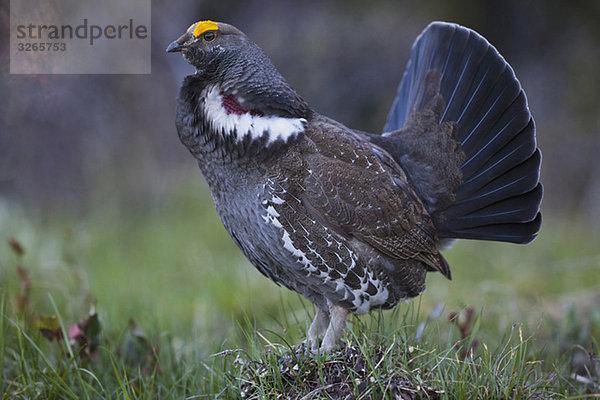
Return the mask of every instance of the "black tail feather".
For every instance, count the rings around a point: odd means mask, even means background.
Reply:
[[[463,182],[460,189],[463,193],[472,193],[494,179],[506,172],[514,166],[519,164],[531,157],[536,149],[535,139],[532,133],[534,129],[533,121],[531,120],[525,129],[518,134],[508,143],[494,154],[486,157],[482,156],[478,161],[471,161],[467,160],[461,169],[463,174]]]
[[[541,184],[538,184],[534,189],[522,195],[517,195],[475,210],[463,215],[445,214],[448,218],[447,223],[440,224],[440,229],[447,231],[451,231],[491,224],[516,223],[531,222],[532,216],[537,216],[543,192]]]
[[[439,71],[441,76],[439,93],[446,102],[439,123],[454,122],[458,125],[457,139],[465,156],[461,169],[462,182],[454,193],[455,201],[442,210],[435,210],[434,218],[440,238],[464,238],[526,243],[533,240],[542,223],[539,208],[543,192],[539,179],[541,155],[536,146],[535,125],[529,111],[525,94],[511,67],[491,44],[476,32],[455,24],[435,22],[429,25],[415,42],[409,62],[384,130],[388,132],[400,130],[413,112],[421,112],[427,105],[425,76],[431,70]]]
[[[443,212],[445,216],[460,215],[465,215],[486,206],[502,200],[525,194],[535,188],[539,181],[539,174],[537,168],[541,160],[541,155],[537,150],[532,157],[507,172],[492,180],[478,190],[471,192],[463,191],[463,186],[459,187],[456,197],[456,202]]]
[[[471,171],[476,171],[484,162],[499,151],[508,142],[526,128],[532,119],[527,110],[527,106],[524,94],[522,92],[510,105],[504,112],[491,110],[473,127],[465,133],[463,128],[459,124],[459,138],[466,160],[463,166],[463,175],[470,176]],[[496,101],[495,106],[505,107],[505,105]],[[528,139],[532,140],[530,133]],[[466,134],[463,139],[462,134]]]
[[[536,216],[532,221],[525,223],[514,223],[498,224],[482,225],[477,227],[461,229],[450,231],[439,230],[440,237],[471,239],[484,240],[499,241],[523,244],[529,243],[535,239],[541,226],[542,218],[541,213],[538,212]]]

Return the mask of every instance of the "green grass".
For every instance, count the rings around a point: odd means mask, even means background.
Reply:
[[[172,197],[148,204],[98,201],[85,216],[65,212],[45,218],[13,205],[0,204],[0,398],[80,399],[221,398],[275,398],[279,395],[301,398],[342,398],[351,393],[357,398],[379,398],[403,393],[408,398],[574,398],[598,397],[598,344],[600,340],[600,256],[597,233],[579,223],[560,218],[547,218],[540,237],[529,246],[461,241],[445,254],[453,270],[453,282],[431,273],[425,295],[390,312],[375,312],[361,318],[351,317],[344,348],[329,356],[308,356],[299,348],[313,313],[313,307],[297,295],[274,285],[251,267],[226,234],[211,205],[210,197],[200,183],[185,181]],[[65,338],[76,323],[86,329],[87,347],[76,341],[46,339],[39,329],[51,326]],[[92,308],[98,314],[99,330],[84,321]],[[8,242],[14,237],[26,251],[20,256]],[[466,318],[468,306],[475,310],[470,321]],[[460,312],[455,322],[450,321],[450,312]]]

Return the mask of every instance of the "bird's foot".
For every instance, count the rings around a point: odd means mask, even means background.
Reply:
[[[319,339],[322,339],[325,335],[327,330],[330,323],[330,318],[328,312],[321,309],[317,309],[317,312],[309,328],[306,340],[305,339],[306,349],[310,349],[311,353],[316,354],[319,348]]]
[[[336,305],[330,305],[329,310],[329,314],[330,320],[329,325],[325,333],[320,349],[320,354],[330,353],[337,347],[345,329],[346,325],[346,319],[349,311]]]

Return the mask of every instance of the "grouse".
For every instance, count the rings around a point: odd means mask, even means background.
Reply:
[[[264,52],[237,28],[222,22],[202,21],[192,24],[182,36],[168,46],[167,52],[180,52],[196,71],[183,79],[178,98],[176,121],[178,136],[197,161],[210,189],[218,214],[231,237],[254,266],[268,278],[307,297],[318,310],[306,336],[312,352],[334,350],[343,333],[348,313],[362,314],[377,308],[387,309],[424,291],[426,272],[438,271],[450,280],[450,267],[440,252],[459,238],[521,243],[532,242],[540,228],[542,189],[540,178],[541,154],[536,145],[534,122],[528,108],[526,97],[511,67],[489,42],[475,31],[452,23],[432,22],[417,38],[382,134],[373,134],[354,130],[313,110],[279,73]]]

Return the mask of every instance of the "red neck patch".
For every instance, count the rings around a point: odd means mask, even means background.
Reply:
[[[261,111],[254,109],[248,110],[241,106],[236,97],[232,95],[224,94],[222,92],[222,105],[228,115],[231,114],[236,114],[240,115],[248,113],[251,115],[260,116],[265,115]]]

